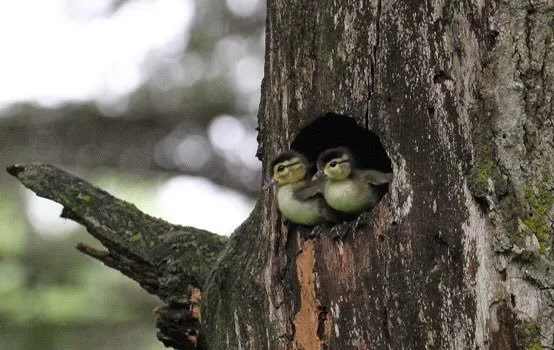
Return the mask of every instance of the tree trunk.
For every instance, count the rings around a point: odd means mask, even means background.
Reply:
[[[215,349],[487,349],[554,348],[554,327],[553,176],[554,1],[444,1],[412,2],[364,0],[360,1],[268,2],[265,75],[259,117],[259,154],[265,168],[272,157],[290,146],[312,158],[325,148],[342,144],[350,146],[364,165],[384,169],[392,167],[394,177],[388,192],[373,210],[352,221],[309,229],[285,223],[276,209],[274,192],[264,192],[252,214],[225,244],[211,236],[202,251],[190,258],[196,237],[210,234],[193,231],[167,239],[152,239],[154,248],[190,239],[193,244],[180,244],[181,250],[170,249],[140,250],[141,261],[149,261],[148,289],[168,303],[159,315],[160,339],[177,348],[197,347]],[[27,174],[26,166],[9,168],[30,188],[40,187]],[[213,267],[211,275],[195,269],[194,259]],[[170,289],[157,289],[168,275],[174,276]],[[65,195],[54,198],[67,207],[72,205]],[[201,319],[202,327],[192,321],[180,326],[180,320]],[[134,236],[118,242],[120,252]],[[136,254],[123,257],[134,262]],[[145,219],[134,213],[136,222]],[[69,211],[74,219],[80,212]]]
[[[283,224],[275,206],[274,193],[264,193],[248,224],[235,232],[232,247],[220,261],[205,292],[204,322],[212,348],[381,349],[460,349],[475,348],[512,349],[534,345],[554,346],[554,281],[552,277],[553,134],[552,95],[554,76],[553,26],[554,6],[553,1],[408,2],[380,1],[268,2],[265,75],[259,121],[261,131],[259,153],[264,164],[289,145],[310,156],[340,140],[351,145],[350,127],[339,119],[319,123],[317,118],[330,112],[346,116],[379,135],[392,162],[394,177],[389,192],[375,209],[356,222],[339,225],[339,238],[319,233],[312,237],[300,228]]]

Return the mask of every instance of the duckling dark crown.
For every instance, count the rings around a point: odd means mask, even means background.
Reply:
[[[349,162],[354,166],[354,159],[349,149],[345,147],[339,147],[335,148],[329,149],[320,154],[317,161],[317,165],[318,169],[323,169],[327,163],[333,159],[340,158],[346,156]]]
[[[294,158],[298,158],[303,164],[307,164],[307,161],[305,157],[298,153],[294,151],[287,151],[282,153],[278,156],[271,162],[269,166],[269,171],[273,171],[274,166],[282,162],[293,159]]]

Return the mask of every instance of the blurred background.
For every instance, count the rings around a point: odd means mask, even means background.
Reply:
[[[260,189],[261,165],[256,158],[256,120],[263,69],[265,2],[257,0],[13,0],[0,3],[0,349],[162,349],[163,345],[156,340],[152,309],[161,303],[124,276],[77,252],[73,247],[79,241],[98,246],[79,225],[59,218],[61,206],[36,196],[2,169],[13,163],[40,162],[55,164],[136,205],[143,211],[173,223],[194,226],[228,235],[248,216]]]

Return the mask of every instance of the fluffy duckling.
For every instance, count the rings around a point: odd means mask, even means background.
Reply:
[[[392,180],[392,173],[385,173],[375,170],[368,170],[356,169],[353,156],[349,150],[345,147],[340,147],[327,150],[318,156],[317,165],[318,171],[311,180],[319,179],[322,183],[320,186],[326,202],[330,207],[336,210],[347,214],[356,215],[374,207],[378,202],[381,196],[380,190],[376,187],[385,184]]]
[[[318,184],[310,182],[306,175],[309,166],[305,157],[298,153],[293,151],[289,151],[281,154],[271,162],[270,167],[273,173],[272,178],[268,184],[263,188],[265,189],[276,183],[278,187],[277,192],[277,197],[278,207],[283,216],[294,223],[308,226],[312,226],[331,221],[336,221],[337,217],[337,213],[326,204],[322,196],[317,189]],[[303,194],[302,198],[298,197],[301,190]]]

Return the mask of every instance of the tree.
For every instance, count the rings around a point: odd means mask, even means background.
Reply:
[[[479,349],[554,348],[553,209],[553,151],[554,29],[552,1],[394,2],[377,0],[337,2],[269,2],[267,10],[266,63],[259,117],[259,156],[265,168],[272,157],[290,146],[312,157],[323,148],[343,142],[354,149],[357,156],[382,169],[392,166],[394,178],[389,190],[377,207],[353,221],[307,229],[284,223],[276,210],[273,192],[263,193],[250,217],[228,239],[192,228],[177,227],[139,213],[137,209],[55,168],[43,165],[14,165],[7,170],[40,195],[64,204],[63,215],[81,223],[109,249],[102,252],[83,245],[77,248],[126,274],[167,303],[158,312],[159,337],[165,344],[179,348],[242,349],[286,348],[305,349],[401,349]]]

